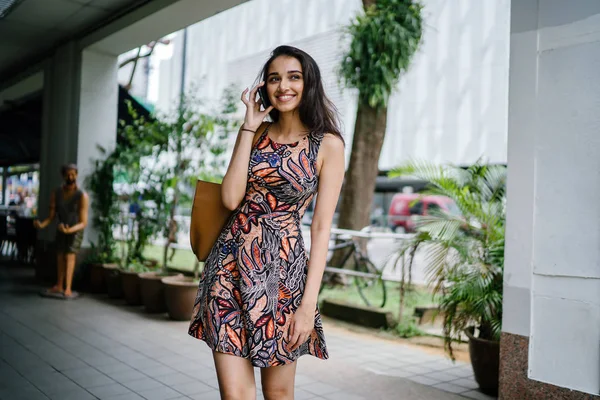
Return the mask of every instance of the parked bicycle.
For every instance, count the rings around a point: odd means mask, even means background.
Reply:
[[[361,248],[359,241],[360,238],[347,234],[334,234],[337,243],[328,250],[332,251],[348,249],[344,255],[339,265],[331,266],[326,266],[319,294],[327,286],[333,286],[331,282],[334,275],[338,274],[349,277],[352,281],[364,303],[368,306],[384,307],[387,300],[387,292],[385,282],[383,279],[381,271],[377,269],[366,253]]]

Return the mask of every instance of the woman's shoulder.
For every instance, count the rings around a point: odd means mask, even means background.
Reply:
[[[332,133],[324,133],[321,142],[321,147],[331,151],[344,151],[345,144],[342,137],[340,135]]]
[[[320,163],[327,158],[327,160],[336,159],[339,155],[343,161],[345,153],[345,145],[343,139],[339,135],[330,133],[325,133],[322,138],[318,153],[318,159]]]

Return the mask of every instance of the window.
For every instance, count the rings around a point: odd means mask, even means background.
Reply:
[[[418,201],[411,205],[411,206],[409,211],[410,215],[423,215],[423,211],[424,205],[422,201]]]

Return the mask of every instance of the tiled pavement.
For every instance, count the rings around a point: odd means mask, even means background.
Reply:
[[[219,399],[216,377],[209,349],[204,343],[186,335],[187,323],[169,321],[162,315],[146,315],[138,308],[125,306],[101,297],[86,296],[74,301],[61,301],[37,297],[38,287],[32,284],[31,273],[0,267],[0,399],[11,400],[59,399],[66,400],[109,399],[114,400]],[[299,360],[295,396],[297,400],[312,399],[347,400],[370,399],[458,399],[463,398],[492,399],[477,392],[470,365],[462,363],[453,364],[439,355],[428,354],[420,349],[328,327],[325,322],[325,331],[331,358],[324,362],[308,355]],[[259,374],[257,369],[258,398],[261,399]]]

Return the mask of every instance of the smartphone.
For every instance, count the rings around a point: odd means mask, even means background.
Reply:
[[[267,92],[266,89],[266,82],[265,85],[264,85],[258,89],[258,93],[259,97],[260,98],[262,103],[263,109],[267,109],[271,104],[268,98]]]

